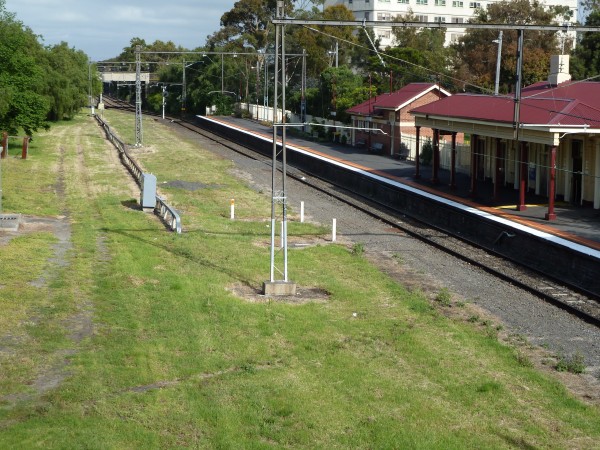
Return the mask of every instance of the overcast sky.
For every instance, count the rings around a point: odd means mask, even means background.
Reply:
[[[6,0],[6,11],[16,13],[17,19],[32,29],[34,33],[42,36],[44,45],[52,45],[65,41],[72,47],[83,51],[94,61],[105,60],[119,55],[124,47],[128,46],[132,37],[140,37],[150,44],[156,40],[170,41],[189,49],[205,45],[206,37],[219,29],[221,15],[232,8],[236,0],[36,0]]]

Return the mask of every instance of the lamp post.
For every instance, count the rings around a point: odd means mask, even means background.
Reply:
[[[498,39],[491,41],[499,45],[498,46],[497,59],[496,66],[495,89],[493,94],[497,96],[499,92],[499,82],[500,74],[501,58],[502,46],[503,34],[503,30],[499,31]]]
[[[162,118],[164,121],[165,117],[165,109],[167,93],[166,88],[167,90],[167,86],[163,84],[162,87]]]
[[[94,116],[95,113],[92,99],[93,95],[92,73],[91,68],[93,62],[89,61],[88,64],[88,74],[89,92],[88,96],[89,102],[89,106],[91,111],[91,115]]]

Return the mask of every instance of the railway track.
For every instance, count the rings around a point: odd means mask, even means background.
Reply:
[[[404,212],[391,209],[387,206],[376,202],[355,192],[350,192],[303,171],[288,166],[288,176],[341,201],[385,223],[400,233],[404,233],[418,239],[522,289],[562,309],[595,326],[600,327],[600,297],[593,293],[583,291],[576,286],[568,286],[543,274],[496,255],[447,231],[434,227],[424,221],[408,216]],[[246,147],[204,129],[192,121],[176,119],[168,119],[178,125],[200,135],[241,155],[271,165],[271,159]],[[108,106],[134,112],[136,107],[124,102],[117,102],[110,98]]]

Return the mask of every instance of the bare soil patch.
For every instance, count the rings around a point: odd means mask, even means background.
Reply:
[[[329,298],[330,294],[325,290],[315,287],[308,287],[298,286],[295,296],[267,296],[262,293],[262,288],[257,288],[243,284],[235,284],[226,288],[237,297],[252,303],[264,303],[275,302],[291,304],[320,303],[326,302]]]

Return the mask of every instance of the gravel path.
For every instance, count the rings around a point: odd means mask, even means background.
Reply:
[[[578,352],[585,357],[586,375],[575,377],[565,375],[561,377],[572,389],[585,398],[600,403],[600,329],[588,324],[532,295],[417,240],[392,230],[389,226],[323,193],[314,190],[302,183],[288,178],[288,204],[294,211],[299,212],[301,200],[305,202],[305,219],[328,225],[336,218],[338,236],[352,243],[362,243],[368,256],[387,271],[392,263],[400,267],[404,278],[398,277],[400,282],[410,285],[415,284],[424,291],[438,291],[444,287],[449,289],[455,297],[484,310],[502,324],[507,334],[524,338],[531,344],[547,350],[556,355],[571,356]],[[237,175],[243,177],[257,190],[270,192],[271,167],[263,163],[251,160],[180,127],[174,127],[185,137],[194,141],[200,146],[235,162]],[[293,279],[293,264],[289,271]]]

